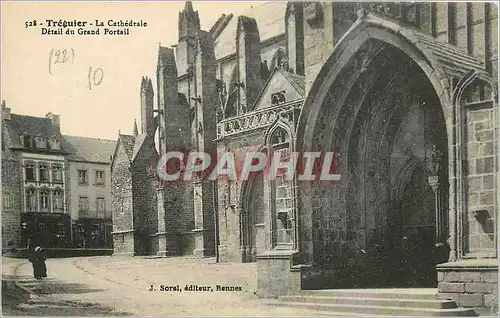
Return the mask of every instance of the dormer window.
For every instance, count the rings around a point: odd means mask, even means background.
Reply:
[[[46,138],[38,136],[39,137],[35,137],[36,148],[39,149],[47,149],[47,142]]]
[[[34,148],[34,141],[32,136],[24,135],[21,137],[23,138],[23,142],[22,143],[24,148],[28,148],[29,149]]]
[[[52,150],[58,150],[62,149],[60,147],[60,143],[59,139],[55,138],[51,138],[49,142],[50,148]]]

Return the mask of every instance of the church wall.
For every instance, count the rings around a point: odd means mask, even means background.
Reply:
[[[233,79],[233,73],[235,66],[236,68],[237,63],[236,59],[232,59],[226,60],[219,62],[221,66],[221,74],[219,74],[218,78],[222,80],[226,85],[229,85]],[[228,86],[226,88],[228,92],[228,94],[231,90],[232,89]]]
[[[112,201],[113,233],[114,254],[118,254],[127,253],[132,254],[134,251],[134,235],[132,231],[134,230],[133,209],[132,178],[130,170],[130,162],[123,148],[120,144],[113,162],[111,179],[112,181]]]
[[[156,179],[149,175],[148,169],[151,163],[150,159],[151,153],[145,149],[145,151],[139,154],[134,161],[133,176],[133,190],[134,196],[133,200],[134,204],[134,221],[136,244],[135,242],[136,251],[136,255],[144,255],[149,253],[150,240],[151,234],[155,234],[158,225],[157,220],[157,214],[156,193],[155,189]]]
[[[219,218],[218,222],[219,232],[219,258],[221,262],[242,262],[244,259],[242,248],[241,226],[243,225],[242,212],[243,202],[240,201],[242,197],[242,187],[243,183],[241,180],[233,181],[221,178],[217,183],[218,190],[217,193],[218,210]],[[263,130],[248,133],[243,136],[234,137],[218,144],[218,157],[220,158],[223,153],[228,152],[233,152],[235,157],[235,161],[242,163],[244,154],[259,151],[264,142]]]
[[[468,197],[467,199],[469,212],[467,221],[469,230],[466,249],[469,254],[484,254],[494,256],[496,246],[495,231],[498,209],[494,207],[498,202],[498,197],[495,201],[496,194],[495,189],[495,170],[494,131],[495,126],[493,109],[484,109],[480,110],[472,110],[468,111],[467,121],[468,139],[467,147],[468,153]],[[476,211],[484,211],[479,213],[484,213],[484,219],[474,217]]]
[[[271,68],[271,63],[273,58],[276,53],[277,50],[281,48],[284,52],[286,49],[286,44],[285,40],[281,40],[281,41],[274,42],[264,45],[261,46],[261,60],[262,62],[267,61],[267,64],[269,71],[273,71],[269,68]],[[265,83],[267,79],[263,79]]]
[[[463,247],[464,255],[459,255],[465,262],[472,257],[496,257],[494,250],[497,245],[494,230],[498,214],[497,186],[493,173],[498,173],[498,164],[495,160],[496,153],[493,149],[498,137],[494,126],[497,107],[494,103],[495,109],[471,109],[467,111],[467,157],[463,158],[468,166],[468,178],[466,188],[456,195],[469,206],[462,214],[466,219],[462,228],[456,229],[464,234]],[[452,3],[436,3],[431,6],[433,11],[422,12],[421,18],[434,16],[431,22],[421,21],[422,28],[429,28],[429,34],[434,34],[439,41],[448,42],[475,56],[485,60],[488,68],[496,80],[497,46],[497,31],[491,28],[497,25],[496,9],[491,5],[480,3],[458,4],[454,10]],[[465,266],[457,264],[439,269],[440,279],[443,284],[439,292],[444,296],[451,294],[450,288],[446,283],[456,284],[458,293],[453,295],[461,306],[490,306],[497,295],[490,291],[496,289],[489,280],[497,270],[488,259],[482,259],[476,263]],[[322,198],[326,198],[326,193],[341,192],[346,189],[340,185],[336,187],[326,186],[314,189],[303,202],[311,202],[313,212],[321,211],[320,215],[332,215],[332,221],[318,219],[314,217],[311,224],[314,241],[328,246],[331,236],[324,231],[338,232],[339,244],[333,244],[332,249],[343,250],[342,245],[350,235],[350,231],[344,232],[352,224],[356,224],[360,219],[351,220],[349,215],[344,214],[342,194],[336,195],[335,206]],[[304,26],[305,36],[307,90],[315,78],[318,70],[323,66],[325,60],[331,52],[325,40],[326,27],[314,25],[307,21],[308,7],[306,5]],[[474,215],[474,210],[485,214],[485,219],[481,225]],[[309,234],[306,229],[302,245],[307,255],[307,238]],[[329,118],[329,108],[324,107],[320,117]],[[364,201],[352,207],[356,210],[363,210]],[[324,254],[326,250],[315,248],[314,254]],[[354,191],[353,197],[364,195],[362,191]],[[368,205],[374,212],[376,208],[370,200]],[[396,162],[400,167],[402,160],[395,156]],[[328,13],[325,9],[322,13],[327,20]],[[450,216],[455,212],[453,205],[450,209]],[[331,98],[326,104],[335,102],[335,98]],[[446,122],[451,123],[454,118],[446,118]],[[357,231],[357,236],[361,237],[363,231]],[[325,123],[325,129],[333,129]],[[453,131],[453,127],[447,127],[449,132]],[[341,32],[335,38],[341,38]],[[453,135],[447,135],[452,141]],[[454,177],[450,175],[450,184]],[[485,23],[485,15],[489,17]],[[381,166],[387,163],[379,162]],[[364,242],[366,238],[357,241]],[[315,45],[319,42],[324,45]],[[452,145],[449,150],[454,150]]]
[[[333,4],[326,2],[310,2],[304,4],[304,41],[305,63],[306,87],[306,91],[308,91],[322,66],[333,50],[335,43],[333,32]]]

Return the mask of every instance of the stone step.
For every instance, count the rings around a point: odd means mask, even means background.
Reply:
[[[309,296],[326,296],[331,297],[354,298],[368,298],[401,299],[424,300],[436,300],[437,289],[396,289],[388,288],[386,289],[336,289],[314,290],[302,290],[300,295]]]
[[[362,305],[340,304],[311,303],[307,302],[281,301],[268,301],[267,305],[284,306],[291,308],[295,308],[304,309],[316,312],[329,312],[333,315],[337,316],[343,313],[361,314],[364,315],[382,315],[405,316],[446,316],[450,317],[469,316],[476,316],[474,309],[458,308],[443,309],[400,307],[394,306],[374,306]]]
[[[439,300],[405,299],[396,298],[392,299],[388,298],[374,298],[342,297],[318,296],[317,295],[311,296],[298,295],[300,296],[282,296],[278,298],[278,300],[292,302],[330,304],[373,306],[387,306],[409,308],[442,309],[458,308],[455,302],[450,300]]]

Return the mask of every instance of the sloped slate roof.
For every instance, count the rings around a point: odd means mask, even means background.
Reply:
[[[424,34],[413,31],[419,43],[429,51],[433,56],[445,73],[451,77],[461,77],[463,76],[472,69],[480,70],[484,70],[485,67],[483,62],[471,56],[461,49],[457,47],[444,43],[438,41]]]
[[[38,135],[46,137],[50,137],[56,135],[60,135],[60,131],[55,128],[52,124],[51,120],[47,118],[28,116],[15,114],[11,114],[11,120],[7,122],[9,122],[9,126],[14,129],[14,131],[20,135],[24,133],[35,136]]]
[[[101,163],[109,164],[111,162],[110,158],[113,154],[116,143],[117,141],[94,138],[64,135],[63,138],[64,142],[67,146],[67,150],[72,153],[67,158],[71,161],[77,161]]]
[[[15,114],[11,114],[11,119],[4,121],[8,133],[5,137],[9,139],[10,147],[19,149],[24,148],[21,142],[21,137],[23,134],[34,137],[38,136],[47,138],[48,139],[54,137],[61,141],[61,150],[51,149],[45,149],[42,151],[46,152],[64,154],[71,151],[65,147],[62,140],[63,138],[60,132],[60,127],[52,125],[52,120],[48,118],[30,116]]]
[[[142,133],[135,138],[135,141],[132,154],[131,161],[134,161],[147,137],[147,133]]]
[[[256,6],[240,14],[240,16],[244,16],[256,19],[261,42],[285,33],[285,22],[284,18],[287,5],[287,2],[270,2],[257,6]],[[231,19],[222,32],[216,37],[214,46],[216,59],[220,59],[236,52],[236,38],[238,21],[238,17],[232,17]]]
[[[119,134],[119,139],[121,142],[123,146],[129,160],[132,160],[134,147],[135,143],[135,137],[131,135],[129,135]]]

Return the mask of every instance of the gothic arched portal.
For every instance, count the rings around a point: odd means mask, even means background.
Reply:
[[[336,287],[361,287],[389,285],[433,285],[435,281],[435,264],[432,255],[428,255],[429,263],[423,264],[420,259],[410,256],[434,251],[434,245],[447,241],[448,181],[448,158],[450,122],[449,95],[440,72],[432,67],[422,52],[391,31],[360,26],[355,38],[338,45],[313,85],[304,106],[297,131],[297,151],[330,151],[340,149],[341,159],[338,168],[342,176],[340,184],[301,183],[298,188],[299,219],[301,224],[301,252],[303,259],[320,267],[337,269]],[[428,166],[432,163],[433,152],[440,153],[439,170],[432,172]],[[420,162],[409,168],[408,161]]]

